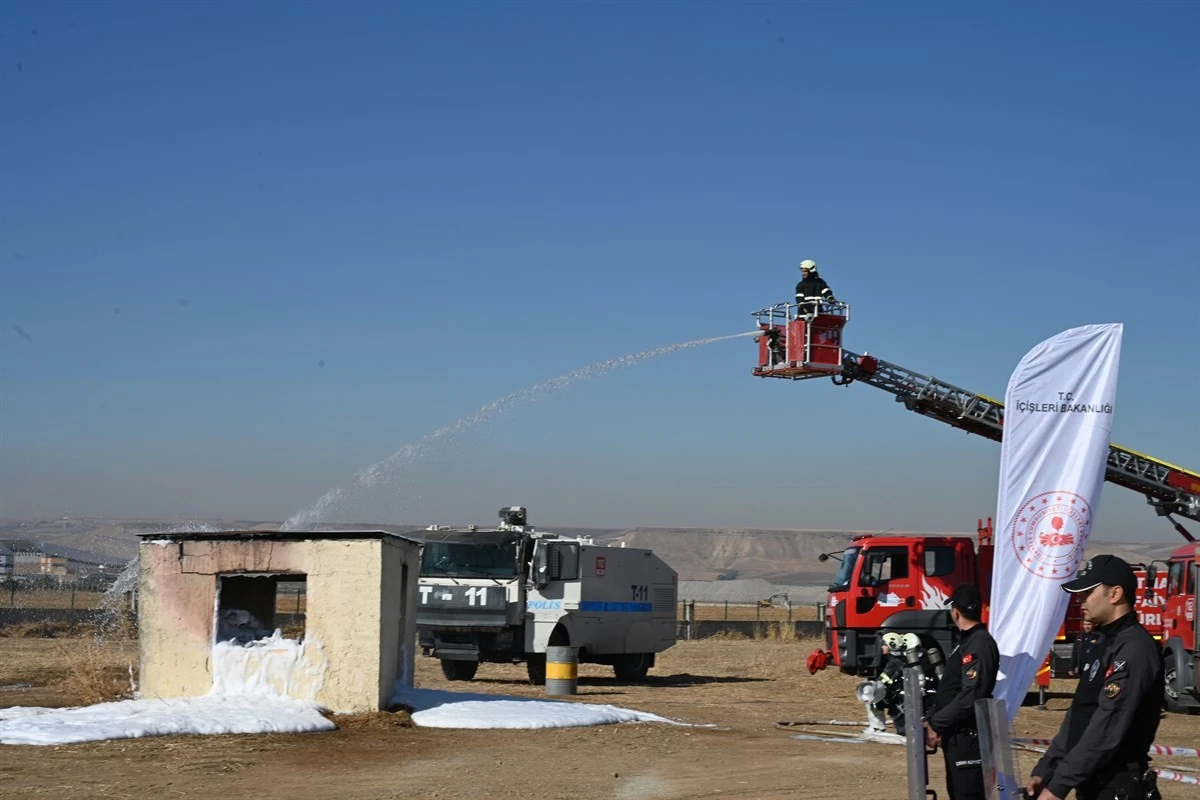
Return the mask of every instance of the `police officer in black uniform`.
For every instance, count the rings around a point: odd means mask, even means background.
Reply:
[[[946,765],[947,785],[950,800],[984,800],[985,794],[974,701],[991,698],[996,683],[999,664],[999,650],[993,638],[981,622],[982,598],[978,588],[965,582],[955,588],[948,603],[952,620],[961,633],[959,641],[948,657],[943,676],[937,688],[934,713],[926,720],[926,741],[929,746],[941,744]]]
[[[1098,555],[1083,566],[1075,579],[1062,585],[1065,591],[1083,594],[1083,618],[1094,622],[1103,639],[1080,667],[1080,679],[1072,704],[1050,748],[1035,767],[1026,788],[1027,795],[1042,800],[1063,800],[1073,788],[1077,800],[1154,800],[1159,797],[1152,773],[1148,773],[1148,751],[1158,729],[1164,691],[1162,654],[1158,645],[1138,620],[1133,608],[1137,586],[1136,574],[1128,563],[1114,555]]]

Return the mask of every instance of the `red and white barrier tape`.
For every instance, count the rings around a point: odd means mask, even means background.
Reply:
[[[1147,754],[1149,755],[1195,757],[1200,757],[1200,751],[1194,748],[1166,746],[1167,745],[1152,744]],[[1039,745],[1048,747],[1052,744],[1052,740],[1029,738],[1015,738],[1011,741],[1015,743]]]
[[[838,743],[861,743],[872,741],[879,743],[904,744],[903,738],[895,735],[886,734],[870,737],[864,732],[859,738],[847,737],[818,736],[809,734],[792,735],[792,739]],[[1192,785],[1200,785],[1200,776],[1180,773],[1168,768],[1155,768],[1160,779],[1174,781]],[[1157,744],[1151,746],[1150,753],[1155,755],[1196,756],[1198,751],[1192,748],[1172,747]],[[1051,740],[1030,738],[1015,738],[1011,741],[1015,744],[1032,745],[1034,750],[1041,752],[1051,744]]]
[[[1155,755],[1180,756],[1200,757],[1200,751],[1194,748],[1175,747],[1153,744],[1150,749],[1148,755]]]
[[[1182,774],[1168,769],[1158,769],[1157,772],[1160,779],[1171,780],[1194,785],[1200,785],[1200,776]]]

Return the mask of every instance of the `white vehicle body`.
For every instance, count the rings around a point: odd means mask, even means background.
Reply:
[[[527,662],[533,682],[543,681],[546,649],[552,645],[577,648],[579,661],[612,665],[620,678],[639,681],[654,662],[654,656],[676,642],[677,573],[649,550],[597,545],[591,539],[561,537],[522,525],[502,525],[492,529],[432,529],[425,533],[425,555],[419,580],[417,627],[423,654],[438,658],[448,679],[470,680],[480,662]]]

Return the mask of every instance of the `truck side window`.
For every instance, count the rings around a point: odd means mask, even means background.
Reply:
[[[1170,565],[1166,590],[1167,596],[1174,596],[1182,593],[1184,580],[1184,568],[1186,565],[1182,562],[1175,562]]]
[[[925,548],[924,559],[924,567],[925,575],[929,577],[945,576],[953,573],[955,567],[954,548],[950,546],[933,546]]]
[[[891,580],[904,578],[908,578],[908,550],[904,548],[878,548],[869,550],[863,564],[863,568],[860,581],[865,586],[874,586]]]
[[[579,546],[575,543],[551,543],[548,548],[549,564],[549,575],[552,579],[563,580],[576,580],[579,576]]]

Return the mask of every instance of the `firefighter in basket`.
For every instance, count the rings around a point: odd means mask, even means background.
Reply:
[[[799,316],[811,315],[818,312],[822,304],[833,303],[837,301],[825,280],[819,275],[816,262],[806,258],[799,266],[802,276],[795,289],[795,299],[797,304]]]

